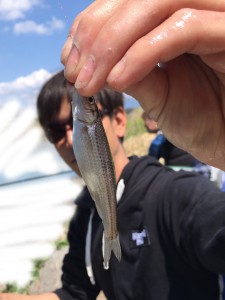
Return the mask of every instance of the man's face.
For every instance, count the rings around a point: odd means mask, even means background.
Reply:
[[[71,111],[71,104],[66,98],[62,103],[60,111],[58,116],[55,121],[58,125],[62,125],[64,130],[62,130],[64,133],[59,141],[55,142],[54,145],[57,151],[65,162],[75,172],[80,176],[81,176],[77,163],[73,150],[72,132],[71,119],[72,118]],[[102,117],[102,121],[108,140],[111,151],[113,157],[116,153],[119,142],[118,137],[116,133],[116,129],[117,123],[116,118],[107,116]],[[101,107],[98,108],[101,110]]]
[[[62,136],[59,140],[59,141],[55,142],[54,145],[57,151],[68,166],[79,175],[80,175],[79,169],[73,152],[72,137],[71,115],[71,105],[69,101],[65,98],[62,103],[60,111],[58,116],[54,122],[62,126]]]

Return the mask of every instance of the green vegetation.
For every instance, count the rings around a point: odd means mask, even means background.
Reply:
[[[38,280],[40,270],[44,265],[44,264],[46,261],[46,259],[38,259],[34,260],[34,267],[32,273],[32,278],[30,282],[25,286],[23,287],[19,287],[15,282],[7,283],[4,289],[0,291],[0,292],[5,293],[11,293],[24,294],[28,294],[28,289],[31,282],[36,280],[37,278]]]
[[[14,293],[23,294],[27,294],[27,287],[23,287],[23,288],[18,287],[16,283],[8,283],[7,285],[6,283],[6,287],[0,292],[5,293]]]
[[[56,241],[55,243],[56,245],[56,249],[59,250],[63,248],[64,247],[68,246],[68,241],[65,237],[65,239],[61,239]]]
[[[33,263],[34,265],[32,273],[32,280],[30,281],[33,281],[39,278],[40,269],[43,267],[47,259],[35,259]]]
[[[140,108],[139,108],[132,110],[129,114],[128,112],[128,117],[126,133],[126,138],[124,139],[127,139],[134,136],[140,135],[148,131],[146,130],[143,119],[141,115],[142,115],[142,109]]]

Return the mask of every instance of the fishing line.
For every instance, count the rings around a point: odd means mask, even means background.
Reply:
[[[59,8],[60,7],[62,14],[63,15],[64,15],[65,20],[68,25],[70,24],[69,20],[66,14],[65,15],[65,11],[62,4],[62,1],[58,0],[57,0],[58,4]]]

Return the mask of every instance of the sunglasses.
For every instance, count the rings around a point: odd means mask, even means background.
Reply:
[[[54,122],[47,124],[47,126],[45,128],[45,134],[47,138],[51,143],[56,144],[66,136],[66,126],[69,126],[72,130],[73,126],[73,120],[72,113],[69,118],[64,122],[62,123],[58,122]],[[102,120],[106,115],[112,115],[106,110],[99,110],[100,116]]]

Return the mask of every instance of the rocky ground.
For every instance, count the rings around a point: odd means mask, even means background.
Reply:
[[[61,287],[61,279],[60,281],[61,273],[61,268],[63,259],[69,248],[65,247],[60,250],[56,251],[52,257],[46,261],[46,262],[40,271],[38,279],[31,284],[28,290],[29,295],[30,294],[39,294],[48,292],[53,291],[58,288]],[[100,293],[97,299],[98,300],[104,300],[106,299],[103,293]]]
[[[52,257],[46,261],[44,265],[40,270],[38,279],[36,280],[30,285],[28,290],[29,294],[36,294],[45,293],[51,291],[53,291],[58,288],[61,287],[61,268],[63,259],[68,250],[68,247],[64,247],[60,250],[56,250]]]

